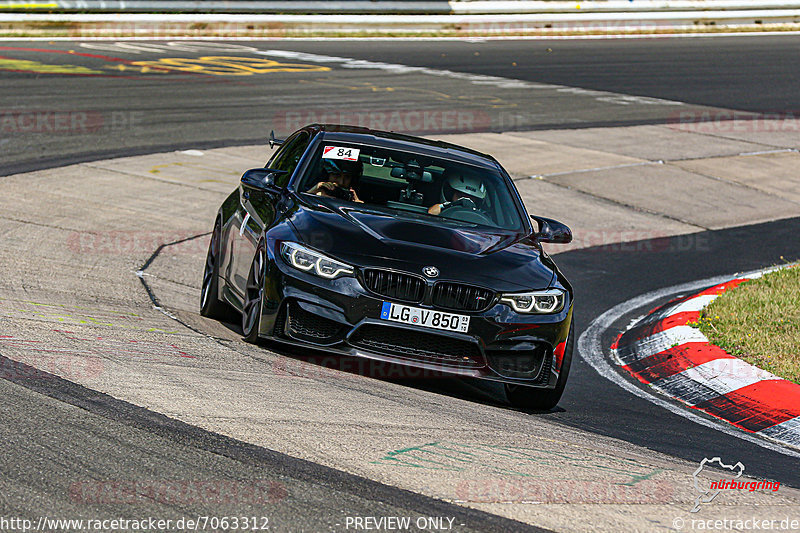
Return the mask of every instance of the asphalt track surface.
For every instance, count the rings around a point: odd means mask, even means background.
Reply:
[[[3,381],[2,436],[7,444],[0,469],[4,483],[27,483],[29,500],[1,501],[9,509],[32,511],[64,490],[63,485],[93,469],[70,471],[56,459],[65,450],[100,459],[120,473],[152,467],[152,457],[174,456],[175,471],[161,474],[166,479],[242,471],[239,477],[281,479],[300,503],[272,506],[274,521],[286,523],[306,517],[298,526],[307,530],[325,529],[334,513],[453,515],[486,530],[522,530],[523,524],[445,503],[205,432],[62,380],[46,380],[35,384]],[[96,110],[105,122],[96,131],[3,131],[3,175],[107,157],[174,149],[243,144],[264,138],[275,119],[289,105],[319,106],[364,104],[378,109],[430,100],[432,106],[442,105],[439,95],[455,89],[444,79],[409,95],[377,91],[377,96],[349,88],[342,78],[302,85],[294,78],[259,79],[182,75],[164,81],[155,74],[120,70],[121,77],[0,71],[0,94],[5,112]],[[699,107],[757,112],[790,112],[798,107],[799,37],[771,37],[580,41],[428,42],[389,43],[259,42],[256,47],[398,63],[685,102]],[[799,219],[704,233],[684,250],[678,237],[671,240],[671,253],[663,252],[664,242],[594,248],[560,254],[556,260],[577,289],[576,328],[579,332],[607,309],[645,292],[684,282],[800,259]],[[564,399],[556,411],[541,416],[567,426],[617,438],[695,463],[710,453],[734,458],[747,464],[749,474],[776,479],[800,488],[798,460],[695,424],[617,389],[576,357]],[[576,94],[565,93],[552,100],[546,113],[531,113],[513,124],[518,129],[596,125],[661,123],[670,119],[672,108],[645,104],[615,105],[602,102],[576,107]],[[80,50],[75,43],[3,42],[1,56],[52,64],[98,64],[96,58],[21,49]],[[496,406],[499,401],[492,391],[483,395],[435,384],[432,390]],[[158,61],[164,54],[117,55],[112,52],[82,50],[137,61]],[[119,128],[109,128],[110,114],[118,112]],[[387,82],[376,72],[372,81],[382,88]],[[69,509],[75,502],[63,501],[56,509]],[[369,81],[361,77],[357,86],[363,89]],[[479,95],[490,99],[491,87]]]
[[[292,128],[298,121],[285,118],[287,113],[310,109],[311,119],[342,110],[385,111],[407,108],[474,112],[473,131],[499,131],[662,123],[677,119],[677,107],[638,101],[614,103],[569,92],[557,92],[546,97],[525,90],[499,98],[491,86],[451,83],[445,78],[429,80],[427,84],[393,91],[380,71],[361,72],[351,78],[315,72],[290,76],[211,76],[200,73],[176,75],[153,69],[147,72],[133,62],[204,55],[249,56],[253,54],[227,51],[186,52],[179,49],[157,53],[109,48],[107,42],[29,42],[7,41],[0,43],[0,63],[11,61],[0,79],[0,99],[4,112],[91,112],[89,132],[67,127],[54,132],[41,125],[31,133],[12,123],[0,127],[0,145],[5,153],[0,175],[110,157],[170,150],[261,143],[273,127],[278,133]],[[716,113],[724,109],[758,113],[795,113],[800,109],[800,97],[796,89],[800,72],[797,36],[764,37],[563,41],[405,42],[400,46],[393,42],[235,42],[237,46],[302,52],[505,77],[533,82],[686,102],[682,110]],[[20,60],[49,65],[66,64],[91,67],[93,74],[62,76],[25,71],[31,65],[13,63]],[[465,131],[445,124],[441,131]]]
[[[796,52],[800,39],[795,36],[769,37],[701,37],[681,39],[663,38],[542,41],[493,41],[468,44],[456,42],[409,42],[400,47],[380,44],[336,43],[292,44],[289,49],[336,55],[345,55],[369,60],[401,63],[577,87],[674,100],[700,105],[765,113],[800,110],[800,99],[795,89],[800,81],[800,59]],[[599,117],[598,123],[617,123],[613,113]]]
[[[156,480],[152,499],[136,498],[136,517],[173,518],[207,516],[212,506],[216,516],[256,516],[259,528],[286,531],[343,529],[345,516],[446,516],[455,518],[456,528],[465,531],[545,531],[530,525],[479,511],[464,508],[214,434],[90,390],[60,378],[35,379],[0,381],[0,390],[4,399],[3,419],[4,465],[0,466],[5,494],[25,492],[26,499],[8,496],[1,502],[3,515],[90,518],[118,517],[125,514],[109,513],[121,501],[111,491],[98,493],[90,480],[99,471],[107,479],[122,480],[129,485],[148,473]]]

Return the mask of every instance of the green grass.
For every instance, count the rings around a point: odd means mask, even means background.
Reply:
[[[761,278],[743,283],[736,288],[726,291],[705,308],[696,326],[707,336],[710,342],[721,347],[731,354],[783,378],[800,384],[800,267],[787,268],[766,274]]]

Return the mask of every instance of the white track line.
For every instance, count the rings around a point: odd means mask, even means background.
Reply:
[[[393,74],[402,74],[415,73],[460,80],[477,85],[487,85],[507,89],[521,89],[550,90],[558,92],[590,97],[607,104],[628,105],[633,104],[650,105],[681,106],[685,103],[665,99],[650,97],[629,95],[597,90],[534,82],[496,76],[467,73],[463,72],[393,63],[379,62],[336,56],[273,49],[255,52],[255,54],[292,60],[326,64],[336,64],[339,68],[354,69],[379,70]]]
[[[655,396],[631,383],[619,374],[604,355],[605,351],[601,343],[603,333],[628,312],[645,306],[657,300],[676,293],[688,292],[723,283],[734,277],[745,277],[741,276],[729,275],[715,277],[674,286],[650,292],[622,303],[605,312],[594,320],[578,339],[578,351],[581,357],[595,369],[599,374],[630,393],[691,421],[701,425],[749,442],[770,450],[793,457],[800,458],[800,452],[796,451],[744,432],[728,424],[704,417],[670,402],[660,397]],[[761,431],[760,435],[769,436]]]

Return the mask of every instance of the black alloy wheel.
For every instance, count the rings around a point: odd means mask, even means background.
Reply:
[[[200,315],[214,319],[227,320],[231,319],[231,309],[225,302],[220,300],[218,296],[219,292],[219,262],[222,227],[221,220],[217,218],[212,233],[204,269],[201,291],[201,302]]]
[[[265,248],[262,240],[257,247],[248,278],[245,291],[245,301],[242,314],[242,330],[245,342],[256,343],[259,337],[259,331],[261,322],[262,306],[264,291],[264,283],[266,260]]]

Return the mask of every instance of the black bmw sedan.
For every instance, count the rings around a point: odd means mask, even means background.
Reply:
[[[246,171],[238,188],[220,206],[214,225],[202,282],[201,314],[222,320],[240,316],[244,338],[251,343],[263,338],[455,376],[465,376],[503,382],[509,402],[518,407],[547,410],[557,405],[565,387],[573,351],[573,289],[540,243],[567,243],[572,239],[569,228],[553,220],[528,214],[510,177],[493,157],[449,143],[362,128],[313,124],[286,138],[265,167]]]

